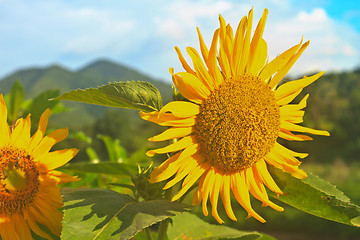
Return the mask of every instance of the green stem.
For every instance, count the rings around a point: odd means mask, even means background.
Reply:
[[[169,221],[170,220],[166,219],[164,220],[160,223],[160,227],[158,236],[157,240],[166,240],[167,238],[167,231],[169,223]]]
[[[147,240],[153,240],[153,238],[150,230],[149,227],[145,229]]]
[[[157,240],[166,240],[167,238],[167,231],[169,223],[169,219],[164,219],[160,224],[159,232]],[[171,198],[172,192],[172,188],[165,190],[165,199],[169,200]]]

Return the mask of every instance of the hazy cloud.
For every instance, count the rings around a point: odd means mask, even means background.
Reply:
[[[101,3],[95,0],[83,1],[53,1],[35,0],[30,2],[22,0],[0,0],[0,70],[0,77],[19,67],[60,63],[71,68],[77,68],[99,57],[106,57],[129,65],[153,76],[169,79],[168,68],[173,66],[178,71],[183,70],[172,47],[179,46],[184,52],[187,45],[199,49],[196,27],[199,27],[206,43],[210,43],[215,29],[219,27],[218,18],[219,13],[236,29],[238,22],[254,6],[254,19],[255,27],[265,7],[270,8],[264,38],[268,43],[269,55],[271,59],[299,42],[302,36],[312,43],[293,67],[292,74],[315,70],[347,69],[359,65],[360,33],[349,23],[332,18],[322,6],[303,8],[293,6],[294,2],[276,0],[268,1],[262,0],[252,3],[228,0],[168,1],[155,0],[150,2],[143,0],[130,1],[126,3],[112,0]],[[354,10],[349,10],[348,19],[353,15]]]

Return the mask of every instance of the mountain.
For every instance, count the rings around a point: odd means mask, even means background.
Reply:
[[[20,80],[26,90],[27,97],[32,97],[46,89],[59,89],[63,92],[79,88],[97,87],[110,82],[121,81],[127,81],[136,80],[150,82],[158,88],[164,98],[168,100],[171,98],[171,89],[170,85],[158,79],[151,78],[131,68],[106,60],[98,60],[76,71],[71,71],[59,65],[54,65],[44,68],[33,68],[20,70],[0,80],[0,92],[7,93],[16,80]]]
[[[44,68],[33,68],[20,70],[0,80],[0,92],[6,94],[16,80],[20,80],[25,88],[26,94],[26,98],[30,98],[35,96],[45,90],[50,89],[58,89],[63,93],[75,89],[81,89],[95,87],[107,84],[111,82],[129,81],[134,80],[149,82],[159,89],[164,103],[170,102],[172,93],[170,84],[160,80],[151,78],[135,70],[117,63],[102,59],[94,62],[76,71],[72,71],[58,65],[54,65]],[[61,114],[55,117],[55,121],[60,125],[64,123],[68,124],[69,120],[75,117],[78,120],[73,122],[71,127],[80,127],[91,123],[100,116],[104,110],[109,108],[80,103],[66,101],[62,102],[68,107],[77,110]]]

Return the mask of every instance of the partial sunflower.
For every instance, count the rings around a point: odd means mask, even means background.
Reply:
[[[308,94],[297,104],[289,104],[304,88],[319,78],[324,72],[277,86],[309,44],[300,42],[268,63],[267,44],[262,37],[268,10],[265,9],[251,40],[253,10],[239,22],[235,35],[231,26],[220,16],[220,28],[215,31],[210,49],[204,44],[202,36],[198,30],[202,60],[197,51],[189,46],[186,50],[192,59],[194,70],[190,67],[177,47],[175,49],[186,72],[175,73],[171,67],[170,71],[174,84],[182,95],[190,101],[174,101],[169,103],[158,112],[140,113],[142,118],[170,128],[160,134],[149,139],[151,141],[161,141],[173,139],[181,139],[163,148],[148,151],[147,155],[151,156],[164,153],[177,152],[152,172],[150,182],[157,182],[172,178],[166,183],[165,190],[182,180],[182,188],[171,200],[176,201],[199,180],[199,184],[193,199],[193,204],[202,204],[203,214],[208,216],[207,203],[209,198],[212,206],[212,214],[219,223],[224,223],[218,214],[217,205],[220,194],[227,214],[232,220],[236,220],[230,201],[231,191],[240,204],[248,213],[248,217],[253,217],[262,222],[266,221],[252,209],[249,192],[265,205],[280,211],[284,209],[269,200],[265,186],[277,194],[283,194],[267,170],[267,164],[272,165],[301,179],[307,176],[305,172],[298,168],[300,161],[296,158],[305,158],[308,154],[291,151],[277,142],[278,137],[292,141],[305,141],[313,138],[293,132],[309,133],[319,135],[330,135],[327,131],[316,130],[297,125],[302,122]]]
[[[67,137],[68,133],[68,129],[59,129],[45,136],[45,132],[47,125],[50,112],[48,108],[41,116],[38,129],[34,135],[30,136],[31,123],[30,119],[30,115],[25,119],[18,119],[13,127],[9,127],[7,120],[7,109],[2,94],[0,94],[0,238],[4,240],[15,240],[32,239],[31,231],[44,238],[49,239],[53,239],[38,226],[40,224],[46,227],[56,236],[60,236],[62,227],[62,214],[58,209],[63,206],[62,198],[57,184],[76,181],[76,178],[61,172],[53,170],[63,165],[73,158],[79,150],[76,149],[66,149],[49,152],[53,145],[61,141]]]

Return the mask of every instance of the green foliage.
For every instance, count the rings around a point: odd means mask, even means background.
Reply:
[[[132,198],[127,195],[121,194],[113,191],[102,189],[79,189],[63,188],[62,191],[64,202],[64,216],[63,223],[66,227],[62,231],[62,239],[128,239],[149,226],[190,209],[187,205],[179,203],[173,203],[163,200],[157,200],[142,202],[137,202]]]
[[[52,89],[43,91],[39,94],[33,98],[24,101],[25,94],[23,85],[20,81],[16,81],[12,87],[10,92],[4,96],[7,105],[8,113],[8,123],[13,124],[16,120],[16,119],[21,117],[24,118],[29,114],[31,114],[31,124],[33,129],[37,127],[41,115],[47,108],[51,109],[52,114],[55,114],[63,112],[67,110],[62,104],[59,100],[49,101],[50,98],[56,97],[60,94],[59,90]]]
[[[90,162],[94,163],[98,163],[99,162],[99,158],[95,150],[91,147],[87,147],[85,151],[86,151],[86,153],[88,156],[90,160]]]
[[[105,144],[108,154],[110,163],[111,162],[118,162],[120,163],[127,159],[127,152],[120,144],[119,139],[117,139],[113,140],[110,136],[106,136],[104,135],[98,134],[98,138],[102,139]]]
[[[350,202],[350,199],[334,186],[327,182],[312,174],[308,174],[308,177],[302,180],[297,179],[282,171],[274,168],[272,168],[274,174],[273,175],[275,180],[284,193],[284,195],[280,195],[277,199],[304,212],[333,221],[358,227],[360,226],[358,221],[360,214],[360,208]],[[274,193],[269,193],[274,196]]]
[[[17,80],[13,85],[10,91],[10,92],[6,98],[7,102],[8,110],[8,122],[15,122],[18,116],[17,116],[20,110],[21,106],[21,105],[23,102],[25,93],[24,88],[19,80]]]
[[[153,168],[151,166],[147,168],[142,170],[139,166],[139,170],[138,173],[132,176],[132,181],[135,187],[137,195],[135,195],[141,197],[146,201],[150,200],[161,199],[164,197],[164,193],[163,188],[166,184],[164,182],[154,183],[150,183],[149,180]]]
[[[159,80],[151,78],[135,70],[119,64],[105,60],[98,60],[76,71],[71,71],[60,66],[55,65],[44,68],[32,68],[18,71],[0,80],[0,91],[4,94],[9,93],[12,86],[19,78],[26,90],[26,98],[32,98],[39,94],[46,89],[59,89],[61,93],[80,88],[80,89],[105,85],[111,82],[138,80],[144,82],[149,82],[160,90],[164,103],[171,101],[171,85]],[[49,128],[57,128],[66,126],[74,130],[83,130],[87,128],[91,128],[93,123],[103,114],[106,108],[99,106],[83,104],[77,102],[63,101],[65,106],[74,111],[68,111],[52,119],[49,123]]]
[[[138,112],[125,110],[109,111],[99,118],[99,111],[94,107],[85,114],[78,108],[74,114],[78,118],[65,116],[68,122],[79,122],[84,131],[72,132],[72,139],[82,142],[86,151],[82,162],[74,162],[61,169],[83,179],[70,185],[74,187],[93,187],[76,189],[64,188],[63,193],[65,202],[63,239],[127,239],[134,236],[144,239],[146,234],[156,236],[156,223],[163,221],[172,222],[168,231],[168,238],[173,239],[189,238],[194,239],[256,239],[269,240],[273,237],[256,232],[249,232],[207,223],[192,214],[183,212],[189,210],[189,206],[179,203],[171,203],[165,200],[166,195],[162,189],[165,183],[150,184],[148,181],[151,171],[149,159],[144,154],[149,147],[146,138],[160,132],[160,128],[141,120],[138,116]],[[332,137],[316,139],[316,144],[306,144],[310,149],[303,152],[310,152],[310,160],[327,161],[339,158],[349,161],[358,160],[360,145],[360,126],[358,120],[360,116],[360,94],[359,87],[360,71],[329,74],[307,88],[304,92],[309,92],[310,96],[304,125],[319,129],[325,129],[331,131]],[[36,126],[42,112],[49,106],[53,113],[60,113],[68,109],[57,100],[48,101],[49,98],[55,98],[60,94],[59,90],[42,90],[47,86],[58,86],[62,88],[85,88],[92,84],[105,84],[109,81],[119,81],[121,77],[132,80],[131,71],[118,68],[106,62],[102,62],[73,73],[58,67],[29,72],[29,77],[23,87],[21,82],[11,79],[13,84],[5,97],[9,112],[8,119],[11,124],[19,117],[26,117],[27,113],[32,113],[32,125]],[[272,169],[273,177],[285,194],[276,198],[272,192],[268,193],[280,201],[312,215],[350,226],[360,227],[360,208],[352,202],[345,194],[329,183],[312,174],[301,181],[279,170]],[[148,111],[159,110],[162,106],[160,93],[151,83],[141,82],[118,82],[94,89],[78,90],[67,93],[58,98],[102,105]],[[358,195],[358,181],[354,181],[351,189],[353,197]],[[298,150],[306,146],[301,143],[288,143],[284,144]],[[96,115],[95,124],[88,126],[84,124],[82,117],[87,120]],[[186,100],[175,90],[173,94],[175,100]],[[34,97],[25,101],[24,89],[33,91],[28,96]],[[118,192],[98,188],[115,188]],[[136,163],[147,167],[138,169]],[[9,84],[9,81],[2,81],[0,84]],[[59,82],[59,76],[65,80]],[[100,78],[107,82],[98,82]],[[79,81],[85,79],[90,81]]]
[[[263,236],[257,232],[248,232],[239,230],[225,226],[219,225],[210,224],[202,220],[196,216],[192,214],[188,213],[184,213],[171,218],[173,222],[168,231],[168,235],[169,239],[176,240],[188,239],[197,240],[224,239],[254,240],[258,239]]]
[[[76,172],[91,173],[104,174],[116,176],[129,176],[131,172],[135,172],[137,168],[136,165],[128,164],[125,163],[109,162],[100,161],[99,163],[84,162],[67,164],[66,166],[61,167],[61,169],[66,171],[70,170]]]
[[[49,101],[49,99],[59,96],[60,92],[59,90],[53,90],[49,89],[51,90],[46,90],[42,92],[38,95],[31,99],[30,99],[26,102],[26,106],[23,111],[25,116],[30,113],[32,114],[31,118],[32,126],[37,125],[40,119],[41,114],[48,108],[52,109],[57,111],[53,112],[52,110],[52,114],[56,113],[60,113],[67,110],[63,106],[60,101],[57,100],[53,101]]]
[[[100,158],[105,159],[109,157],[102,154],[107,152],[103,142],[97,136],[98,134],[110,136],[113,139],[119,139],[119,144],[126,149],[130,158],[137,152],[143,148],[148,148],[157,146],[147,141],[149,137],[157,134],[165,129],[165,127],[153,124],[140,118],[138,111],[125,109],[111,109],[110,111],[106,111],[103,116],[98,119],[87,131],[89,136],[94,140],[93,145],[94,149],[98,152]],[[135,160],[136,162],[145,161],[145,159],[150,159],[144,154],[139,154]]]
[[[59,100],[68,100],[81,102],[91,104],[115,107],[135,109],[145,111],[152,111],[159,110],[162,106],[162,102],[160,92],[151,84],[147,82],[136,82],[118,82],[106,85],[96,88],[90,88],[83,90],[74,90],[66,93],[57,98]]]
[[[316,144],[290,142],[286,144],[292,148],[300,149],[298,151],[305,151],[310,153],[307,161],[322,162],[322,163],[335,161],[337,159],[341,159],[349,163],[359,161],[360,151],[360,126],[359,122],[360,116],[360,70],[342,72],[338,73],[334,72],[325,75],[302,91],[304,92],[294,101],[297,102],[308,93],[310,95],[307,103],[306,112],[304,120],[304,125],[317,129],[329,130],[331,137],[315,137]]]

